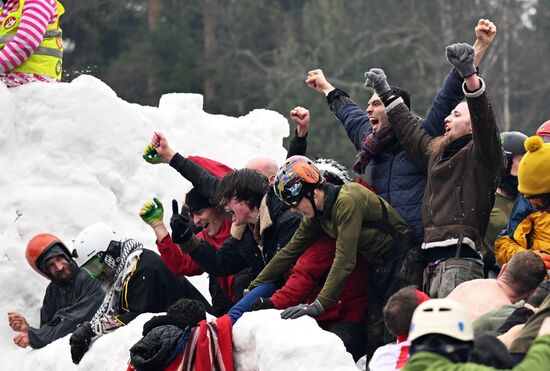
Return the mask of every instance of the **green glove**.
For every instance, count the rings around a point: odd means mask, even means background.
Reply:
[[[142,156],[145,161],[152,164],[158,164],[162,162],[161,160],[161,156],[156,150],[153,146],[152,144],[148,144],[145,148],[144,151],[143,156]]]
[[[140,216],[144,222],[154,227],[163,222],[163,215],[164,211],[163,206],[159,199],[153,197],[153,201],[149,201],[144,204],[143,205],[140,211]]]

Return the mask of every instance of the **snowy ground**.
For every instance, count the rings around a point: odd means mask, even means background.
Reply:
[[[157,195],[167,206],[173,197],[181,201],[191,185],[167,165],[149,165],[141,159],[142,151],[155,130],[165,133],[172,147],[184,155],[201,155],[221,161],[232,167],[240,167],[251,157],[268,156],[282,162],[286,152],[280,143],[289,132],[288,121],[275,111],[257,110],[239,118],[208,114],[202,110],[202,96],[193,94],[172,94],[163,96],[158,107],[145,107],[123,101],[107,85],[90,76],[81,76],[69,84],[33,84],[9,90],[0,84],[0,193],[2,197],[0,219],[0,299],[0,362],[2,370],[124,370],[129,357],[128,348],[140,338],[142,324],[152,315],[145,313],[128,326],[97,340],[78,368],[70,360],[68,336],[40,350],[20,349],[11,342],[15,334],[8,326],[7,311],[22,312],[32,325],[38,325],[41,302],[48,281],[34,272],[25,261],[24,252],[27,241],[36,233],[47,232],[55,234],[69,245],[81,229],[89,224],[101,221],[154,249],[154,234],[137,216],[141,204]],[[355,370],[353,361],[337,337],[319,329],[312,319],[306,318],[294,321],[283,321],[274,310],[245,315],[234,328],[235,359],[238,370]],[[204,295],[208,297],[206,277],[191,278]]]

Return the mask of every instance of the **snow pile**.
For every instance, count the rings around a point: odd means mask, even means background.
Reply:
[[[36,233],[49,232],[61,238],[68,246],[81,229],[90,223],[101,221],[114,227],[121,233],[141,241],[149,248],[155,249],[153,231],[139,219],[138,210],[142,204],[156,196],[162,200],[166,208],[165,222],[171,217],[170,202],[173,197],[181,201],[191,185],[167,165],[150,165],[141,158],[142,151],[155,130],[165,133],[170,145],[184,155],[200,155],[215,159],[233,167],[241,167],[248,159],[258,156],[268,156],[282,162],[286,152],[281,145],[283,137],[289,134],[288,122],[281,114],[265,110],[256,110],[243,117],[237,118],[208,114],[202,110],[202,96],[194,94],[171,94],[163,96],[158,107],[145,107],[123,101],[105,84],[90,76],[81,76],[69,84],[32,84],[9,90],[0,84],[0,154],[2,209],[0,216],[0,311],[0,365],[6,370],[123,370],[129,357],[128,348],[141,337],[142,324],[152,315],[142,315],[128,326],[97,340],[78,368],[70,360],[68,336],[40,350],[20,349],[13,344],[12,337],[16,334],[9,328],[6,313],[11,310],[23,314],[33,327],[38,325],[40,307],[47,281],[32,270],[25,260],[24,252],[27,241]],[[236,328],[235,342],[244,353],[235,356],[247,371],[256,363],[264,369],[281,370],[279,357],[289,357],[285,361],[313,369],[337,369],[319,366],[319,360],[328,355],[344,359],[347,355],[338,339],[330,339],[330,352],[318,345],[319,339],[333,336],[322,332],[312,321],[300,321],[297,330],[279,330],[291,325],[271,313],[246,315]],[[190,279],[208,297],[206,276]],[[273,353],[272,342],[276,342],[277,353]],[[320,354],[310,346],[324,349]],[[248,320],[256,324],[251,327],[245,325]]]
[[[344,345],[335,334],[321,330],[313,318],[305,316],[295,320],[281,320],[279,310],[263,310],[258,312],[246,313],[235,325],[233,329],[234,360],[236,369],[240,371],[273,370],[329,370],[334,371],[357,370],[350,354],[346,352]]]

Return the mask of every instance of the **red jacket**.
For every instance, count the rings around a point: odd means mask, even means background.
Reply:
[[[323,234],[305,250],[296,263],[284,287],[280,289],[270,298],[276,309],[284,309],[302,303],[308,303],[313,302],[322,288],[332,265],[335,256],[336,244],[335,240]],[[335,322],[365,322],[367,309],[367,287],[368,267],[366,259],[358,254],[356,266],[349,276],[337,302],[328,307],[322,316],[316,318],[322,328],[329,329]]]
[[[178,245],[173,242],[169,234],[160,241],[156,241],[157,247],[162,259],[172,273],[176,275],[193,276],[205,273],[192,258],[187,254],[183,253]],[[197,234],[197,238],[204,239],[212,245],[216,249],[220,248],[224,241],[230,237],[231,219],[225,217],[222,226],[217,235],[213,237],[209,236],[204,230]],[[233,287],[234,279],[234,275],[223,277],[217,277],[216,280],[223,291],[234,303],[236,299]]]

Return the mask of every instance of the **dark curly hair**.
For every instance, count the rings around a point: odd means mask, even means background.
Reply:
[[[206,311],[204,305],[198,301],[185,298],[182,298],[178,300],[167,309],[167,314],[175,316],[182,320],[187,326],[194,327],[201,321],[206,319]]]
[[[218,200],[220,205],[225,206],[229,203],[232,198],[235,197],[237,201],[246,203],[251,208],[259,208],[261,201],[269,189],[269,183],[267,178],[256,170],[244,168],[232,171],[223,177],[218,189]]]

